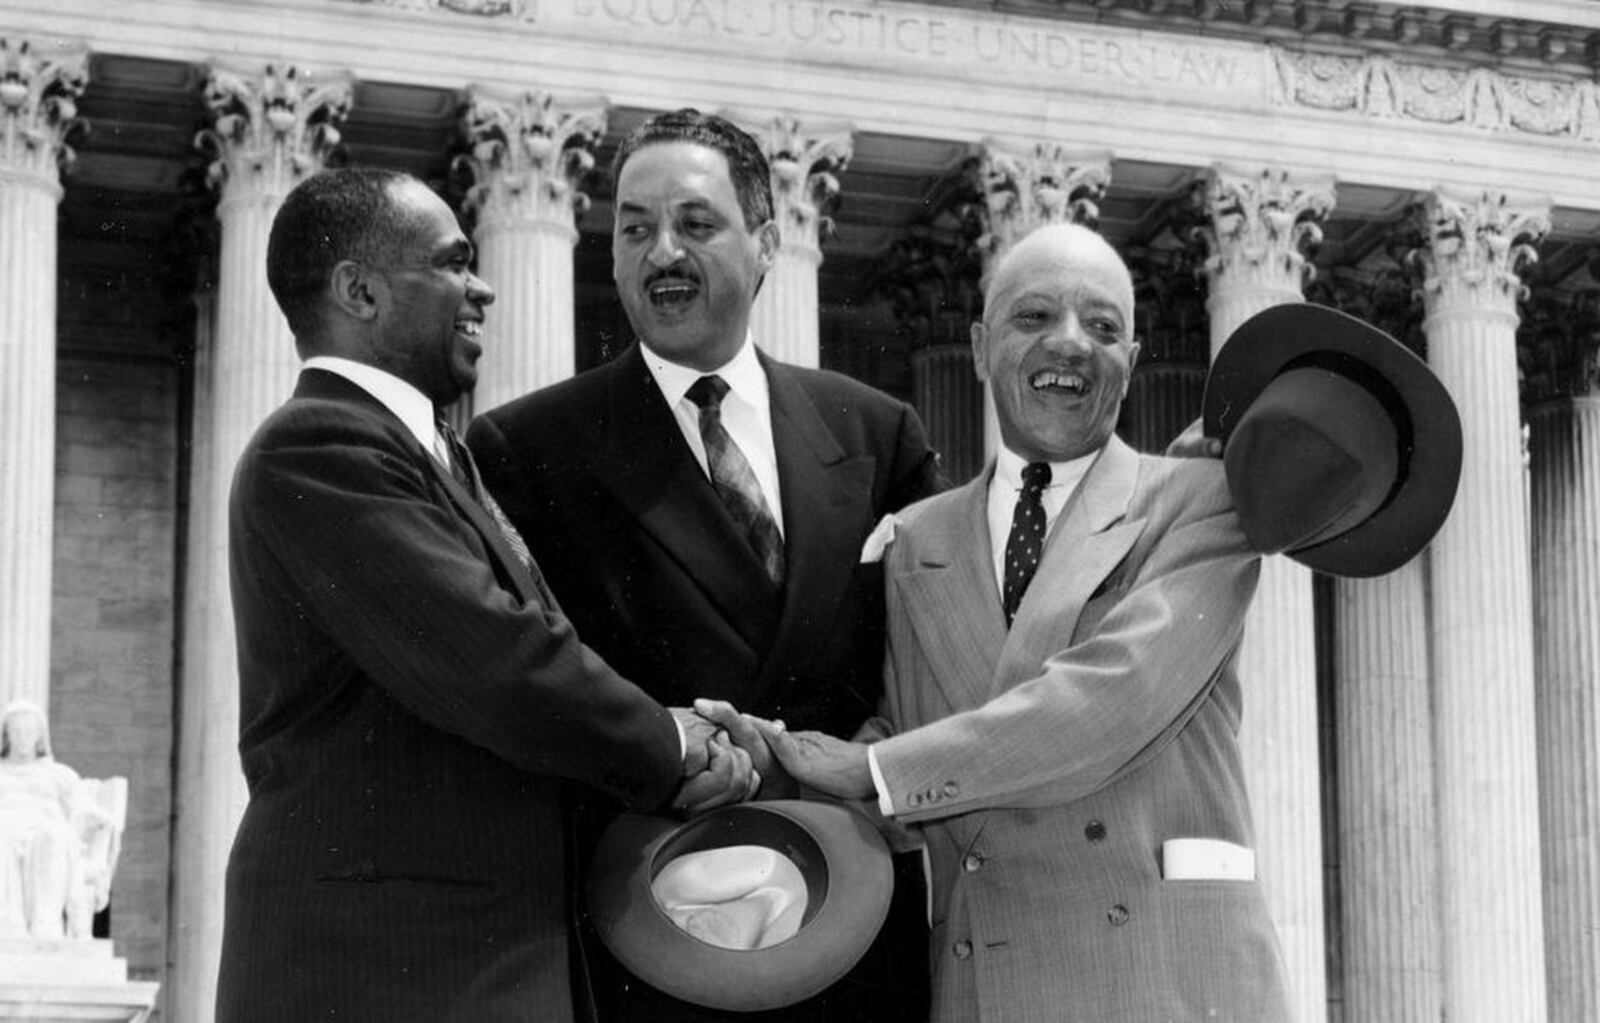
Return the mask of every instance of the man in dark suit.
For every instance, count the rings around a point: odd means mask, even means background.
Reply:
[[[469,269],[472,250],[447,206],[418,180],[390,171],[342,170],[313,176],[288,195],[268,242],[268,278],[306,364],[293,397],[262,424],[238,463],[230,509],[230,557],[240,673],[241,757],[251,796],[230,857],[217,1018],[227,1023],[308,1019],[521,1021],[571,1020],[563,779],[572,779],[639,808],[714,802],[747,794],[748,757],[722,747],[689,711],[669,711],[583,646],[514,533],[501,527],[460,441],[439,425],[438,411],[474,384],[485,310],[494,295]],[[708,765],[709,769],[680,792],[681,777]]]
[[[615,162],[614,278],[639,342],[605,366],[494,409],[475,421],[468,435],[490,488],[524,534],[583,636],[623,673],[649,677],[652,695],[671,704],[709,696],[807,727],[848,736],[873,712],[882,689],[883,605],[881,565],[861,563],[862,545],[881,516],[939,488],[937,465],[912,408],[843,375],[782,365],[760,353],[748,331],[752,302],[779,246],[767,163],[753,139],[723,119],[689,110],[654,117],[625,139]],[[923,904],[915,871],[877,946],[842,985],[773,1018],[827,1021],[921,1019],[926,1005]],[[594,991],[604,1020],[717,1019],[713,1012],[672,1001],[629,977],[593,942]]]

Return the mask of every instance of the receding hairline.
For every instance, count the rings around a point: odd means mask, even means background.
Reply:
[[[1109,256],[1110,263],[1119,269],[1121,281],[1126,285],[1125,294],[1130,313],[1134,301],[1132,277],[1125,262],[1113,246],[1098,232],[1078,224],[1050,224],[1038,228],[1026,235],[1003,253],[995,264],[984,288],[985,316],[994,308],[996,298],[1006,280],[1021,260],[1039,256],[1054,258],[1069,252],[1075,255],[1085,255],[1094,252]]]

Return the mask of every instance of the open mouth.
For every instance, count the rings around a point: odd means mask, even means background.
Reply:
[[[664,309],[679,307],[691,303],[700,291],[698,283],[688,277],[674,275],[655,278],[646,285],[646,295],[653,306]]]
[[[455,321],[454,326],[455,332],[470,339],[477,340],[481,338],[483,325],[481,321],[464,319]]]
[[[1034,372],[1028,379],[1029,386],[1036,392],[1040,393],[1076,396],[1082,396],[1088,393],[1089,383],[1086,378],[1076,372],[1054,369],[1047,369]]]

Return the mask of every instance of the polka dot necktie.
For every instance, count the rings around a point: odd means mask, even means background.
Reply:
[[[1038,566],[1046,534],[1046,515],[1042,503],[1042,493],[1051,481],[1051,467],[1046,463],[1034,462],[1025,466],[1022,472],[1023,483],[1016,505],[1005,551],[1003,593],[1003,605],[1008,628],[1012,622],[1026,589]]]
[[[775,585],[782,586],[785,569],[785,557],[782,537],[748,461],[721,423],[720,406],[730,387],[719,375],[700,377],[685,394],[699,409],[699,425],[706,451],[709,473],[716,492],[736,524],[745,535]]]

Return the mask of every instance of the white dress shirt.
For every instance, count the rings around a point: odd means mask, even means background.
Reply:
[[[995,599],[1000,600],[1004,585],[1004,557],[1017,501],[1022,488],[1022,471],[1028,462],[1002,445],[997,455],[995,468],[989,483],[987,495],[987,514],[991,545],[991,559],[996,586]],[[1054,527],[1061,512],[1098,454],[1097,451],[1066,462],[1051,462],[1051,481],[1040,496],[1046,518],[1046,538]],[[880,812],[886,817],[893,816],[893,803],[877,761],[875,749],[868,745],[868,765],[877,794]]]
[[[749,463],[781,536],[785,534],[770,408],[769,385],[748,335],[737,354],[722,367],[706,372],[673,363],[654,354],[647,346],[641,346],[644,359],[696,460],[709,479],[708,461],[699,424],[699,407],[685,395],[689,388],[703,376],[718,374],[730,387],[721,404],[721,421],[727,433]]]
[[[304,361],[303,368],[326,371],[345,378],[368,393],[398,418],[408,430],[447,470],[450,466],[448,448],[436,427],[435,410],[431,400],[410,383],[380,368],[342,357],[328,356],[314,356]]]

